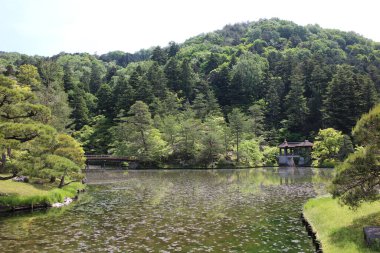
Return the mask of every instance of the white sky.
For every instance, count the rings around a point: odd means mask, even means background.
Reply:
[[[347,31],[354,31],[366,37],[376,41],[380,41],[380,0],[362,0],[358,1],[348,0],[257,0],[158,0],[0,0],[0,51],[14,51],[32,55],[36,54],[50,56],[63,51],[72,53],[77,52],[86,52],[100,54],[116,50],[120,50],[132,53],[141,49],[159,45],[166,46],[170,40],[179,43],[193,36],[223,28],[223,25],[246,21],[256,21],[261,18],[269,18],[276,17],[292,21],[300,25],[317,24],[325,28],[335,28]]]

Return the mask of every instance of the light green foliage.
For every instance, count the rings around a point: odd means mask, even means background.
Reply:
[[[379,119],[380,111],[380,105],[378,105],[367,114],[363,115],[356,125],[353,131],[353,134],[357,142],[364,147],[359,148],[352,154],[339,166],[331,188],[331,191],[334,197],[339,197],[343,203],[355,208],[362,204],[362,202],[379,200],[379,195],[378,188],[380,184],[380,138],[378,130],[380,123]]]
[[[376,107],[372,109],[369,113],[364,114],[357,123],[352,132],[353,135],[356,141],[362,145],[369,146],[367,145],[374,146],[380,148],[380,105],[377,105]]]
[[[69,136],[64,134],[57,135],[56,129],[46,124],[49,120],[50,110],[43,105],[33,104],[35,97],[28,86],[20,87],[16,82],[1,76],[0,77],[0,91],[2,96],[2,100],[0,108],[0,139],[2,156],[6,158],[2,160],[2,170],[11,173],[15,176],[20,173],[24,175],[35,177],[54,177],[59,175],[64,178],[67,175],[78,178],[82,176],[80,170],[84,164],[84,154],[83,150],[77,142]],[[61,188],[65,182],[62,180]],[[72,173],[75,169],[75,175]]]
[[[199,139],[201,138],[200,134],[201,124],[200,120],[194,118],[194,113],[191,109],[187,109],[182,116],[183,117],[180,124],[181,128],[180,130],[179,143],[179,152],[184,159],[187,160],[194,159],[198,155],[199,149]]]
[[[328,129],[323,129],[319,131],[315,139],[312,154],[313,161],[313,165],[318,166],[326,166],[331,164],[335,164],[339,161],[338,156],[340,150],[343,144],[344,138],[343,133],[332,128],[326,128]]]
[[[237,159],[237,163],[239,163],[240,154],[239,151],[239,147],[242,137],[242,136],[245,131],[247,127],[248,121],[248,119],[244,113],[242,113],[240,109],[236,108],[235,107],[229,115],[228,114],[229,125],[231,132],[235,139],[236,153]]]
[[[261,151],[260,150],[259,142],[257,140],[251,139],[253,140],[243,140],[240,144],[240,155],[242,163],[249,166],[258,166],[262,164],[263,155]]]
[[[263,135],[264,135],[264,118],[265,120],[264,114],[266,105],[264,100],[259,100],[249,107],[249,132],[253,133],[254,137],[259,137]]]
[[[69,106],[68,102],[68,94],[64,90],[64,83],[63,78],[64,76],[62,67],[55,62],[49,61],[44,61],[40,63],[39,68],[41,72],[41,85],[38,86],[36,90],[36,95],[39,103],[47,107],[51,110],[51,119],[49,123],[59,131],[65,131],[72,122],[73,121],[69,118],[72,110]]]
[[[333,185],[331,191],[334,197],[339,197],[341,201],[345,204],[355,208],[365,201],[374,201],[380,199],[377,188],[380,184],[380,158],[377,150],[372,147],[366,147],[358,150],[347,158],[342,165],[338,166],[336,175],[333,181]]]
[[[225,122],[223,117],[213,116],[215,117],[210,117],[206,119],[202,127],[203,132],[202,130],[201,147],[199,157],[200,161],[204,163],[207,168],[210,164],[212,165],[220,159],[220,157],[224,150],[223,143],[223,139],[225,126]]]
[[[34,66],[29,64],[24,64],[26,65],[21,65],[19,68],[19,72],[17,76],[19,83],[35,88],[39,86],[40,84],[40,80],[39,82],[40,77],[38,73],[38,69]]]
[[[44,124],[49,120],[50,113],[49,109],[41,105],[33,104],[35,97],[28,86],[19,86],[16,81],[0,75],[0,136],[1,152],[3,155],[3,159],[1,163],[1,170],[11,172],[16,175],[22,169],[12,166],[7,168],[5,157],[12,158],[11,149],[19,149],[26,145],[31,141],[37,138],[43,140],[54,132],[52,128]]]
[[[113,130],[114,141],[114,149],[112,150],[115,154],[135,157],[143,162],[150,162],[157,163],[162,159],[169,154],[168,143],[162,139],[161,133],[157,129],[153,127],[153,121],[152,121],[148,106],[142,101],[137,101],[131,108],[129,112],[130,116],[124,119],[127,122],[118,124]]]
[[[115,140],[110,139],[110,128],[122,122],[136,101],[144,101],[156,121],[151,127],[159,129],[161,136],[170,146],[169,160],[179,164],[199,163],[207,138],[217,138],[213,134],[203,135],[207,118],[223,115],[226,122],[231,123],[228,116],[236,107],[249,116],[250,126],[238,134],[232,124],[225,128],[223,136],[224,155],[229,162],[235,159],[232,142],[238,150],[240,140],[260,139],[260,144],[276,145],[285,138],[291,141],[299,141],[308,136],[314,136],[321,128],[332,127],[349,135],[357,119],[378,102],[380,88],[379,45],[357,34],[322,28],[316,25],[300,26],[292,22],[274,18],[225,26],[223,29],[193,37],[179,45],[173,42],[163,48],[158,47],[133,53],[117,51],[98,56],[85,53],[61,53],[48,59],[43,57],[0,52],[0,73],[20,82],[18,89],[30,87],[29,94],[38,98],[28,98],[20,105],[8,107],[8,114],[26,116],[30,109],[34,113],[44,109],[37,104],[41,104],[50,109],[52,115],[42,113],[31,118],[35,121],[50,124],[60,132],[80,131],[84,134],[81,138],[88,153],[106,154]],[[350,138],[346,137],[338,155],[339,160],[345,158],[352,151]],[[12,91],[22,96],[20,92],[16,89]],[[168,127],[169,122],[174,124],[172,128]],[[190,106],[193,113],[187,113]],[[96,116],[105,115],[101,120]],[[35,86],[36,80],[42,84]],[[334,161],[327,159],[323,163]],[[170,114],[175,117],[167,119]]]
[[[247,52],[240,57],[238,62],[233,68],[231,73],[232,77],[231,85],[234,93],[237,93],[232,97],[235,103],[240,104],[249,104],[252,100],[257,98],[262,97],[264,91],[262,82],[266,71],[268,67],[268,62],[263,58],[258,55]]]
[[[179,135],[180,135],[181,127],[180,123],[177,116],[171,115],[169,114],[158,119],[157,118],[159,126],[158,127],[163,134],[164,141],[165,139],[171,147],[171,149],[175,152],[178,147]]]
[[[80,144],[72,137],[70,135],[64,134],[58,134],[56,138],[57,138],[57,143],[54,149],[54,154],[57,155],[64,157],[75,163],[78,167],[83,168],[85,163],[84,151]]]
[[[278,161],[277,157],[279,152],[278,149],[278,147],[264,146],[263,149],[262,153],[263,155],[263,163],[262,161],[263,166],[278,166]]]

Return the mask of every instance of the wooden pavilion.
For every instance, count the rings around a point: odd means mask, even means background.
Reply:
[[[298,165],[301,166],[310,165],[311,161],[311,153],[313,145],[314,144],[308,141],[309,140],[305,140],[302,142],[287,142],[286,139],[283,143],[278,146],[280,150],[280,153],[278,157],[278,162],[280,166],[294,166]]]

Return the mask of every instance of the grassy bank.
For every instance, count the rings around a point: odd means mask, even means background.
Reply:
[[[71,198],[77,196],[77,191],[82,189],[86,186],[80,183],[73,183],[64,187],[61,189],[52,186],[47,185],[45,186],[29,184],[30,183],[15,182],[11,180],[0,181],[0,207],[7,209],[8,208],[23,206],[39,205],[44,204],[49,205],[53,203],[59,202],[63,202],[65,197],[69,197]]]
[[[377,250],[368,248],[365,243],[363,237],[363,227],[375,225],[380,226],[380,202],[368,203],[364,204],[356,211],[350,210],[348,207],[339,205],[338,201],[329,197],[310,199],[304,206],[304,215],[311,225],[316,233],[318,238],[322,245],[323,253],[365,253],[380,252]]]

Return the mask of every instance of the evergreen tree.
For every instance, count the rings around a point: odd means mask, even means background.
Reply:
[[[172,42],[169,42],[168,55],[169,57],[173,57],[176,56],[176,55],[180,49],[180,46],[176,43],[174,41],[170,41]]]
[[[43,105],[47,106],[51,111],[51,119],[50,124],[54,127],[59,131],[65,131],[72,123],[70,117],[72,110],[69,105],[69,98],[67,94],[64,89],[64,77],[63,68],[56,63],[51,61],[40,62],[40,68],[42,84],[37,86],[36,90],[36,94],[38,98],[38,102]]]
[[[115,98],[115,113],[117,114],[121,112],[122,110],[125,112],[129,111],[130,107],[135,99],[135,91],[128,81],[125,77],[120,77],[118,80],[117,84],[113,91],[113,94]]]
[[[160,99],[164,99],[165,96],[167,92],[167,80],[165,76],[165,74],[162,68],[162,67],[159,66],[157,62],[154,62],[147,72],[147,79],[149,84],[152,88],[154,96]]]
[[[17,176],[21,171],[25,171],[26,168],[17,165],[18,160],[17,153],[28,154],[28,145],[35,144],[39,142],[50,142],[55,133],[55,129],[47,125],[51,111],[47,107],[35,103],[35,97],[28,86],[21,86],[15,81],[0,74],[0,150],[1,154],[0,169],[2,173],[13,174],[9,177],[0,177],[0,180],[8,179]]]
[[[281,101],[282,101],[281,97],[284,89],[284,85],[280,77],[271,77],[268,81],[268,87],[266,96],[265,101],[267,102],[266,111],[266,120],[269,127],[270,128],[278,129],[282,118],[281,113]]]
[[[337,71],[332,80],[328,85],[323,110],[324,124],[326,125],[342,131],[347,134],[349,134],[356,121],[360,116],[362,114],[368,111],[377,101],[377,96],[374,87],[373,82],[366,77],[359,74],[355,73],[353,67],[346,65],[338,66]]]
[[[230,105],[230,93],[233,92],[229,90],[230,82],[230,69],[227,64],[222,64],[219,68],[212,71],[209,75],[209,81],[214,91],[220,105],[223,106]]]
[[[249,122],[250,132],[256,137],[261,137],[265,134],[264,123],[265,116],[264,115],[266,105],[264,100],[259,100],[249,107]]]
[[[237,159],[237,163],[241,162],[240,161],[239,146],[242,139],[242,136],[245,131],[247,124],[248,119],[247,118],[245,114],[241,112],[241,110],[237,108],[234,108],[230,114],[228,114],[229,125],[232,133],[235,138],[236,152]]]
[[[285,108],[286,114],[287,120],[286,118],[285,124],[288,130],[292,132],[298,132],[302,133],[304,132],[307,116],[308,114],[307,101],[304,95],[304,77],[301,69],[298,65],[294,71],[291,78],[291,84],[289,93],[285,96]]]
[[[167,55],[165,51],[160,48],[162,47],[158,46],[154,48],[152,54],[151,59],[161,65],[164,65],[166,63],[167,59]]]
[[[171,57],[165,66],[164,71],[168,82],[167,83],[169,89],[175,92],[178,92],[180,89],[180,77],[181,69],[180,69],[178,61],[173,57],[172,59]]]
[[[73,120],[74,129],[77,130],[81,129],[83,126],[88,124],[89,122],[89,111],[86,104],[84,97],[84,91],[75,86],[73,90],[71,90],[70,97],[70,104],[72,109],[73,109],[71,113],[71,117]]]
[[[191,100],[193,99],[194,90],[195,82],[195,74],[188,61],[184,60],[182,63],[181,67],[180,78],[180,89],[182,90],[183,94],[186,99]]]
[[[104,115],[108,118],[113,118],[115,115],[114,107],[115,105],[114,96],[113,96],[111,87],[107,84],[102,84],[99,88],[97,93],[98,103],[98,111],[99,113]]]

